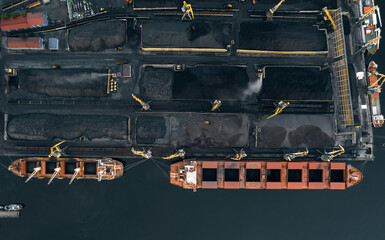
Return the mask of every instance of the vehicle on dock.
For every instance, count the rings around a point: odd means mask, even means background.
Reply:
[[[381,91],[381,86],[384,81],[380,82],[381,78],[383,78],[381,75],[380,80],[377,75],[378,75],[377,70],[377,64],[373,61],[372,60],[369,64],[368,69],[368,90],[372,115],[372,120],[374,128],[375,127],[381,127],[384,123],[384,117],[381,113],[380,99],[379,94]]]
[[[356,185],[361,181],[363,177],[362,173],[356,168],[343,162],[277,162],[255,161],[243,161],[239,162],[229,161],[205,161],[187,160],[171,164],[170,183],[187,189],[193,189],[195,192],[197,188],[210,189],[216,189],[220,188],[229,189],[342,189],[340,190]]]
[[[53,160],[47,157],[30,157],[13,161],[9,167],[9,170],[19,177],[28,177],[27,182],[33,177],[41,179],[44,178],[50,178],[49,184],[54,178],[64,179],[62,178],[70,178],[70,185],[74,179],[98,179],[98,181],[105,180],[112,180],[122,176],[124,171],[123,163],[109,158],[96,159],[90,158],[62,158]]]

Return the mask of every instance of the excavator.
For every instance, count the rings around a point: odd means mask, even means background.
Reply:
[[[146,110],[151,110],[150,107],[149,102],[147,103],[143,102],[141,99],[136,96],[137,95],[132,94],[132,96],[134,99],[135,100],[141,104],[142,108],[142,110],[148,111]]]
[[[284,159],[288,161],[292,161],[293,159],[298,157],[307,156],[309,152],[307,148],[306,147],[306,151],[294,153],[288,153],[284,155]]]
[[[194,16],[191,4],[187,4],[186,1],[183,1],[183,5],[181,9],[183,13],[182,19],[181,20],[187,19],[186,18],[188,15],[189,19],[189,20],[193,20],[194,18]]]
[[[214,100],[212,103],[212,107],[211,111],[213,111],[218,110],[219,112],[219,108],[222,104],[221,100]]]
[[[291,102],[287,102],[281,101],[280,102],[279,101],[275,110],[274,114],[273,114],[266,119],[269,119],[277,115],[283,111],[283,109],[287,107],[290,103]]]
[[[67,141],[64,141],[66,140],[62,141],[56,144],[50,148],[50,153],[48,157],[51,158],[51,157],[60,158],[62,156],[63,152],[65,149],[66,148],[62,149],[59,146],[65,142]]]
[[[272,20],[273,16],[276,11],[280,6],[281,4],[285,2],[285,0],[280,0],[280,2],[272,8],[267,11],[266,14],[267,20],[270,21]]]
[[[140,151],[138,151],[133,148],[131,150],[134,155],[141,156],[145,158],[145,159],[149,159],[152,158],[152,152],[150,150],[144,151],[146,150]]]
[[[244,158],[248,156],[247,155],[246,153],[242,148],[239,152],[235,150],[236,152],[236,153],[235,157],[231,157],[231,160],[239,161]]]
[[[185,152],[183,149],[179,149],[175,154],[170,155],[166,157],[162,157],[162,159],[171,160],[169,159],[180,158],[184,158],[186,153]]]
[[[321,155],[320,159],[323,161],[327,161],[329,162],[334,158],[344,153],[345,152],[344,148],[340,145],[339,144],[340,149],[338,150],[333,151],[329,152],[326,152],[322,155]]]

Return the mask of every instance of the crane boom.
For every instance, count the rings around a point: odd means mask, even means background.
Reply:
[[[273,16],[275,12],[285,0],[282,0],[272,8],[267,11],[266,14],[267,20],[272,20]]]

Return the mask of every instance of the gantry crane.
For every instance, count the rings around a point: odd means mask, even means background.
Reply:
[[[62,149],[59,146],[63,143],[67,141],[64,141],[66,140],[62,141],[56,144],[50,148],[50,153],[48,157],[51,158],[51,157],[60,158],[63,153],[63,152],[65,149],[66,148]]]
[[[135,100],[141,104],[143,110],[148,111],[146,110],[151,110],[150,107],[149,102],[147,103],[143,102],[142,100],[132,93],[132,96],[134,99]]]
[[[152,158],[152,152],[150,150],[144,151],[146,150],[140,151],[138,151],[133,148],[131,150],[134,155],[141,156],[145,158],[145,159],[149,159]]]
[[[247,157],[247,154],[246,153],[242,148],[239,152],[234,149],[236,151],[236,155],[233,157],[230,158],[233,160],[238,161],[246,157]]]
[[[193,20],[194,18],[194,16],[191,4],[187,4],[186,1],[183,1],[183,5],[181,9],[183,14],[182,19],[182,20],[186,19],[186,16],[188,16],[190,20]]]
[[[272,8],[267,11],[266,14],[267,20],[272,20],[273,16],[275,12],[285,0],[280,0],[280,2]]]
[[[288,153],[284,155],[284,159],[288,161],[292,161],[293,159],[298,157],[307,156],[309,152],[307,148],[306,147],[306,151],[294,153]]]
[[[283,111],[283,109],[287,107],[290,103],[291,102],[286,102],[282,101],[278,102],[278,103],[274,113],[266,119],[269,119],[277,115]]]
[[[171,160],[169,159],[180,158],[184,158],[186,153],[183,149],[179,149],[175,154],[170,155],[166,157],[162,157],[162,159]]]
[[[329,152],[325,152],[323,155],[321,155],[320,159],[323,161],[327,161],[329,162],[334,158],[344,153],[345,152],[344,148],[340,145],[339,144],[340,149],[333,151]]]
[[[218,110],[219,112],[219,108],[222,104],[221,100],[214,100],[212,103],[212,107],[211,111],[213,111]]]

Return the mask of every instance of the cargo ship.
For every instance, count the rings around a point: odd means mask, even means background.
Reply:
[[[360,17],[361,15],[360,21],[362,21],[361,27],[364,45],[366,43],[370,43],[370,41],[375,39],[381,36],[381,29],[382,25],[379,7],[374,5],[374,0],[359,0],[360,8]],[[374,54],[379,48],[379,39],[372,44],[368,45],[367,50],[370,54]]]
[[[380,100],[379,95],[381,86],[379,86],[378,81],[379,80],[376,74],[377,72],[377,64],[373,61],[372,60],[369,64],[368,69],[368,77],[369,95],[371,108],[372,116],[372,120],[374,127],[381,127],[384,123],[384,118],[381,112]]]
[[[195,192],[197,188],[208,189],[216,189],[220,188],[227,189],[339,189],[343,189],[356,185],[362,180],[363,176],[360,171],[352,166],[342,162],[277,162],[255,161],[242,161],[238,162],[230,161],[206,161],[187,160],[179,162],[172,163],[170,173],[170,183],[186,189],[193,189]]]
[[[42,179],[43,178],[50,178],[50,182],[55,178],[61,179],[66,178],[71,178],[70,184],[75,179],[98,179],[98,181],[105,180],[112,180],[122,176],[124,171],[123,163],[109,158],[96,159],[90,158],[61,158],[53,160],[46,157],[32,157],[28,158],[25,158],[13,161],[9,167],[9,170],[19,177],[28,177],[27,182],[33,177]]]

